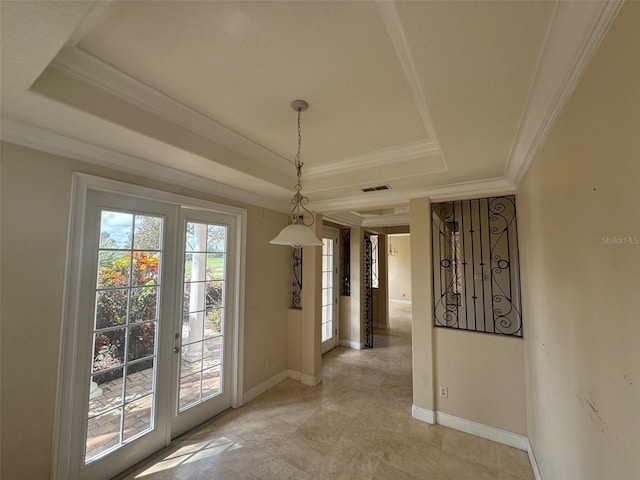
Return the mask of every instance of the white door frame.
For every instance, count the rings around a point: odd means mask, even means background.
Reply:
[[[245,209],[193,198],[81,173],[74,172],[72,177],[71,200],[69,212],[68,237],[66,253],[61,330],[58,365],[52,460],[54,479],[68,479],[71,466],[71,442],[72,420],[74,415],[72,398],[75,387],[74,382],[77,371],[76,365],[79,360],[76,355],[77,333],[80,320],[79,310],[81,273],[86,266],[82,261],[84,242],[84,220],[86,211],[87,195],[90,190],[123,195],[183,207],[218,212],[236,217],[236,239],[237,257],[234,287],[236,292],[233,301],[237,313],[232,334],[231,345],[234,350],[231,372],[232,381],[231,390],[232,395],[231,402],[234,408],[242,405],[243,378],[244,314],[245,265],[246,259],[246,224],[247,214]],[[171,433],[167,427],[166,445],[171,441]]]
[[[225,269],[227,273],[224,277],[226,282],[234,286],[230,289],[225,289],[225,300],[224,304],[225,318],[223,333],[225,347],[227,343],[227,338],[234,339],[234,331],[227,331],[227,318],[232,320],[230,326],[234,326],[235,310],[238,306],[233,303],[233,289],[237,288],[234,283],[234,278],[237,272],[236,263],[238,256],[235,251],[237,243],[234,239],[239,230],[233,227],[236,219],[231,215],[214,213],[200,209],[183,208],[179,215],[179,223],[178,234],[183,240],[186,233],[186,223],[191,222],[224,225],[228,227]],[[204,422],[211,418],[210,412],[214,410],[219,411],[219,405],[227,405],[226,392],[190,406],[181,412],[179,406],[180,378],[180,361],[173,362],[172,381],[176,387],[172,392],[171,431],[171,436],[174,437],[190,430],[193,426]],[[183,293],[182,284],[184,280],[182,273],[184,266],[186,251],[183,244],[182,250],[178,255],[177,260],[181,276],[179,280],[181,288],[176,289],[178,305],[182,306],[182,297]],[[181,321],[175,323],[175,331],[171,333],[174,340],[172,348],[182,343],[178,339],[182,337],[182,315],[179,315]],[[232,352],[223,347],[222,365],[226,371],[226,365],[232,365],[234,360]],[[223,383],[227,384],[227,376],[223,374]],[[229,396],[234,393],[229,389]],[[233,378],[228,379],[233,384]],[[182,314],[182,307],[178,310]]]
[[[333,277],[332,292],[333,297],[332,302],[333,330],[332,339],[322,343],[321,349],[323,354],[339,345],[339,289],[337,267],[338,269],[338,261],[340,253],[340,244],[339,246],[340,234],[339,229],[334,227],[324,226],[322,234],[323,238],[332,238],[334,242],[332,274]]]

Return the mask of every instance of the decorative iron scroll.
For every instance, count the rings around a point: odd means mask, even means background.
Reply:
[[[350,229],[340,229],[340,243],[341,241],[340,250],[341,261],[340,268],[340,294],[344,296],[350,296]]]
[[[373,260],[372,255],[373,250],[371,240],[368,235],[364,235],[364,293],[365,297],[364,306],[364,343],[365,347],[373,348],[373,319],[372,298],[373,294],[372,289],[372,264]]]
[[[379,241],[379,236],[371,234],[367,237],[370,239],[372,247],[372,269],[372,288],[379,288],[379,270],[378,257],[379,247],[378,249]]]
[[[292,286],[292,308],[301,310],[302,306],[301,296],[302,292],[302,268],[303,248],[292,248],[292,279],[293,277]]]
[[[438,203],[432,205],[432,233],[434,306],[435,326],[522,337],[523,333],[521,307],[515,196],[503,196],[480,199]]]

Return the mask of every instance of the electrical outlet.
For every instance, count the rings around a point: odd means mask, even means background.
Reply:
[[[442,384],[439,388],[440,392],[440,397],[444,398],[448,398],[448,389],[446,386],[442,386]]]

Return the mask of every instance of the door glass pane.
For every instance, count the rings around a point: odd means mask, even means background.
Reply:
[[[221,384],[221,366],[219,365],[203,371],[202,374],[202,384],[203,396],[209,397],[217,394],[222,391]]]
[[[121,367],[113,371],[92,376],[92,380],[96,385],[100,385],[101,393],[95,396],[90,403],[89,417],[92,418],[109,410],[116,406],[121,404],[123,391],[123,368]],[[109,377],[114,380],[108,382]]]
[[[198,373],[181,378],[180,379],[180,385],[179,410],[182,411],[189,407],[193,406],[199,403],[201,399],[201,374],[199,371]]]
[[[125,404],[124,412],[123,431],[123,440],[127,440],[138,436],[142,433],[151,429],[152,415],[153,395],[147,395],[138,400]]]
[[[221,335],[222,331],[223,308],[209,308],[206,312],[205,329],[204,333],[206,338]]]
[[[153,392],[154,387],[153,376],[153,366],[154,362],[152,358],[141,362],[130,365],[127,370],[125,394],[126,399],[128,402],[136,400]]]
[[[322,342],[326,341],[332,338],[333,324],[333,286],[332,282],[333,274],[333,254],[334,240],[330,238],[323,238],[322,259]]]
[[[181,351],[179,396],[179,411],[184,410],[222,393],[221,368],[223,359],[222,348],[224,341],[224,323],[225,313],[224,302],[226,283],[226,273],[227,226],[195,222],[187,222],[186,227],[183,286],[182,346]]]
[[[164,218],[134,213],[102,210],[100,220],[100,236],[97,260],[96,300],[93,323],[93,337],[92,372],[87,423],[87,431],[84,462],[89,463],[117,448],[127,442],[153,429],[157,346],[157,330],[162,250]]]
[[[119,407],[102,414],[88,419],[87,434],[86,450],[85,459],[93,459],[98,457],[120,444],[121,411]]]
[[[155,350],[155,322],[148,322],[140,324],[134,325],[128,328],[129,336],[128,340],[127,357],[129,361],[133,361],[147,357],[153,357]]]

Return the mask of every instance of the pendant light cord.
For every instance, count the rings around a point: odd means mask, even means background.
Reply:
[[[297,111],[297,130],[298,136],[297,153],[295,159],[295,164],[297,171],[297,183],[295,188],[297,192],[300,192],[302,188],[301,181],[301,171],[304,164],[301,160],[301,111],[299,108]]]
[[[302,143],[301,128],[301,112],[307,108],[306,102],[299,104],[294,103],[292,104],[297,112],[297,132],[298,136],[297,151],[294,162],[297,172],[297,182],[295,186],[295,192],[291,202],[292,206],[288,220],[288,224],[299,224],[307,226],[311,226],[314,222],[314,218],[310,211],[305,206],[310,200],[302,194],[302,185],[301,181],[302,173],[302,168],[304,164],[301,160],[301,147]]]

